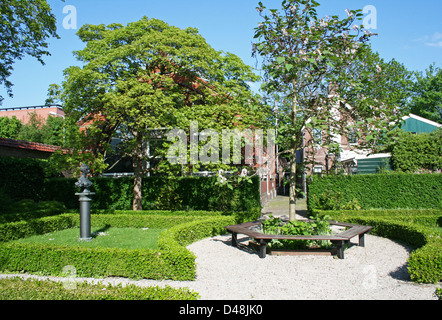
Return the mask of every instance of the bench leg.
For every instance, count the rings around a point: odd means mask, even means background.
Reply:
[[[260,258],[265,258],[266,256],[266,252],[267,242],[264,240],[260,240],[259,255]]]
[[[337,248],[337,257],[340,259],[344,259],[344,252],[346,241],[333,241]]]
[[[359,246],[364,247],[365,247],[365,233],[361,234],[359,236]]]
[[[236,232],[232,232],[232,245],[233,247],[237,247],[238,245],[237,237],[237,233]]]

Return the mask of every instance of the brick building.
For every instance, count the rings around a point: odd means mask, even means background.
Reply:
[[[8,108],[4,108],[0,109],[0,117],[6,117],[11,118],[14,116],[24,124],[27,124],[29,121],[32,113],[36,113],[40,117],[45,120],[50,116],[59,117],[63,117],[64,119],[65,113],[60,105],[48,105],[46,106],[36,106],[24,107]]]

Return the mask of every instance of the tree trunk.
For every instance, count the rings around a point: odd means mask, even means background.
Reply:
[[[135,211],[142,210],[142,188],[143,166],[143,136],[141,133],[137,133],[136,140],[137,140],[137,144],[135,149],[135,153],[133,157],[134,178],[133,199],[133,210]]]
[[[292,221],[296,220],[296,151],[298,146],[297,144],[298,138],[295,134],[291,138],[290,164],[289,193],[289,220]],[[296,128],[297,124],[297,111],[298,103],[296,94],[296,90],[293,95],[292,102],[291,114],[292,122],[293,127]],[[296,79],[293,82],[293,88],[297,87]]]
[[[293,148],[291,152],[290,161],[290,166],[289,187],[289,220],[292,221],[296,220],[296,148]]]

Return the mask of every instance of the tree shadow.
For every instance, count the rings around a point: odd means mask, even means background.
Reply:
[[[104,232],[110,229],[111,227],[111,225],[110,224],[106,224],[106,225],[98,229],[91,233],[91,237],[94,238],[95,238],[100,234],[98,233]]]
[[[257,254],[258,252],[257,250],[253,249],[253,247],[247,244],[242,243],[245,242],[251,241],[254,239],[252,238],[247,236],[243,237],[238,236],[237,243],[237,247],[233,247],[232,244],[232,238],[230,237],[223,239],[216,238],[212,239],[212,241],[221,242],[230,247],[235,248],[233,249],[238,249],[249,254]]]

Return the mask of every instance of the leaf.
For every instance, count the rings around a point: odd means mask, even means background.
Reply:
[[[293,65],[291,64],[286,64],[285,67],[288,72],[290,72],[291,69],[293,69]]]
[[[285,62],[285,58],[283,57],[277,57],[277,59],[276,60],[278,64],[281,64]]]

